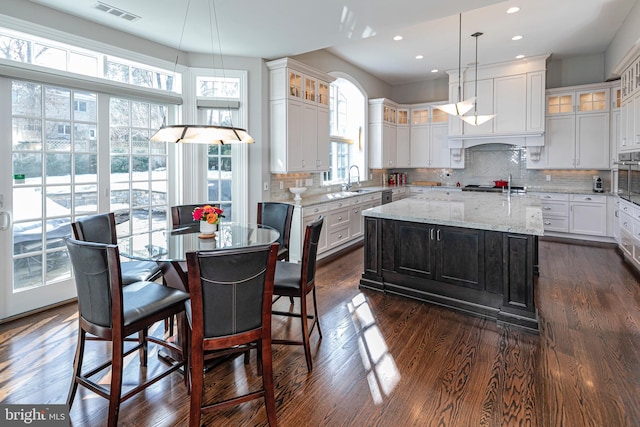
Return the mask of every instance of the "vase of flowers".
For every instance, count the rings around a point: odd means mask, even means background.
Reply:
[[[225,218],[223,214],[224,210],[216,206],[208,205],[203,205],[205,206],[195,208],[193,212],[193,217],[194,221],[199,221],[201,234],[210,235],[214,234],[217,230],[220,218]]]

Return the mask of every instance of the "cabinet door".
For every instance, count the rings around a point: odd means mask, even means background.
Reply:
[[[411,126],[410,149],[411,167],[429,167],[430,157],[429,149],[430,143],[430,126]]]
[[[526,94],[527,88],[527,83],[525,74],[511,76],[498,78],[494,78],[494,113],[496,116],[494,119],[494,133],[520,133],[525,132],[527,112],[526,106],[527,98]]]
[[[584,203],[579,203],[571,202],[570,211],[569,232],[574,233],[598,236],[606,236],[606,204]]]
[[[621,106],[620,111],[620,133],[617,141],[618,147],[618,152],[623,152],[628,150],[627,127],[628,109],[628,102],[624,102]]]
[[[609,162],[610,160],[609,168],[613,169],[617,169],[617,165],[613,164],[618,160],[618,142],[620,139],[621,119],[621,115],[620,110],[616,110],[611,112],[609,133],[610,151]]]
[[[609,169],[609,113],[598,113],[596,114],[577,114],[576,119],[576,168],[585,169]]]
[[[493,90],[493,79],[487,79],[477,81],[477,96],[476,100],[477,106],[477,111],[478,115],[489,115],[493,114],[494,101]],[[467,123],[463,122],[463,131],[464,135],[485,135],[493,133],[493,128],[494,120],[492,119],[479,126],[474,126]],[[465,98],[475,96],[475,82],[469,82],[464,85]],[[473,115],[474,111],[473,109],[464,115]]]
[[[631,120],[631,116],[628,116],[628,131],[631,131],[629,135],[630,140],[629,141],[634,148],[634,150],[640,148],[640,94],[636,94],[633,100],[633,121]]]
[[[302,138],[298,141],[290,141],[290,143],[296,144],[297,143],[301,145],[302,155],[302,166],[305,171],[316,171],[317,149],[318,123],[317,110],[316,106],[305,104],[303,106],[302,129]]]
[[[431,225],[417,223],[389,221],[395,228],[395,251],[394,270],[399,273],[424,278],[435,279],[435,226]]]
[[[541,71],[540,72],[528,73],[527,76],[527,119],[526,130],[529,132],[544,132],[545,118],[545,107],[544,103],[545,97],[545,72]]]
[[[317,111],[317,154],[316,171],[324,171],[330,169],[330,140],[329,117],[329,110],[321,107]]]
[[[452,227],[445,227],[439,226],[436,232],[437,252],[436,280],[456,285],[477,289],[484,289],[484,234],[482,230]]]
[[[410,154],[410,128],[407,126],[398,126],[397,129],[396,152],[397,167],[411,167]]]
[[[430,129],[430,167],[437,168],[447,168],[451,167],[451,151],[448,144],[448,127],[444,124],[439,125],[432,125]]]
[[[383,124],[383,139],[382,143],[383,153],[383,163],[382,167],[387,168],[396,167],[397,163],[397,133],[395,125]]]
[[[303,152],[300,142],[303,137],[303,127],[302,122],[303,108],[300,102],[290,100],[286,102],[286,108],[284,115],[286,122],[287,134],[283,138],[282,143],[286,148],[286,167],[287,171],[299,171],[303,170]]]
[[[546,124],[544,154],[545,167],[554,168],[566,169],[575,167],[575,115],[557,115],[559,116],[547,117]]]
[[[364,208],[364,204],[359,204],[351,207],[351,210],[349,218],[350,224],[350,234],[351,238],[355,238],[359,237],[363,234],[364,218],[362,215],[362,211]]]

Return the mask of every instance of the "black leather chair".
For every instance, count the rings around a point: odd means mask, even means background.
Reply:
[[[204,203],[200,204],[193,204],[172,206],[171,209],[172,224],[173,228],[188,225],[197,225],[195,220],[193,218],[193,210],[198,207],[202,206],[210,203]]]
[[[190,346],[187,370],[191,387],[190,426],[200,427],[201,414],[241,403],[253,399],[264,398],[269,426],[276,426],[276,418],[272,368],[271,327],[273,280],[278,248],[278,243],[270,245],[205,252],[192,252],[187,254],[190,300],[186,306],[186,313],[191,332],[189,336]],[[262,375],[262,389],[226,400],[203,405],[204,373],[204,361],[232,354],[245,353],[252,348],[258,348],[258,373]]]
[[[297,317],[301,318],[302,340],[272,339],[273,344],[303,345],[308,371],[312,372],[312,363],[310,345],[310,335],[316,325],[320,341],[322,337],[318,315],[316,295],[315,279],[318,244],[323,223],[323,218],[321,217],[306,226],[303,247],[302,262],[299,264],[280,261],[276,264],[276,269],[274,281],[274,302],[283,297],[298,298],[300,302],[300,312],[272,310],[274,315]],[[314,311],[313,315],[308,315],[307,304],[307,296],[310,292],[312,294]],[[309,320],[313,321],[309,328]]]
[[[258,202],[257,223],[271,227],[277,230],[280,234],[278,242],[280,246],[278,256],[278,260],[289,261],[290,255],[289,251],[290,245],[290,238],[292,219],[293,217],[294,205],[286,203],[272,202]]]
[[[128,399],[157,381],[184,366],[184,361],[174,361],[171,366],[154,376],[145,372],[141,377],[147,379],[122,395],[124,357],[140,348],[140,363],[143,367],[147,365],[146,348],[149,342],[160,344],[184,354],[185,348],[178,348],[174,345],[146,336],[147,329],[155,323],[184,311],[185,302],[189,296],[186,292],[174,289],[150,281],[142,281],[123,286],[122,282],[120,256],[117,245],[88,242],[68,238],[66,244],[73,269],[78,297],[79,320],[78,341],[74,363],[74,372],[67,402],[70,409],[79,384],[109,400],[107,424],[110,427],[117,425],[120,403]],[[112,341],[110,360],[86,372],[82,372],[85,343],[87,333],[104,340]],[[106,388],[98,381],[92,379],[96,374],[111,366],[110,388]],[[140,334],[139,342],[132,348],[125,350],[125,341],[129,341],[126,337],[136,332]]]
[[[111,244],[117,244],[116,225],[114,212],[94,215],[77,218],[75,222],[71,224],[74,237],[79,240],[98,243]],[[121,263],[122,277],[122,281],[123,285],[145,280],[154,281],[162,275],[161,267],[157,263],[150,261],[129,261]]]

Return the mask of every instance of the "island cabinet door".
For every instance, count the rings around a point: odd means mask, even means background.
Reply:
[[[485,273],[484,256],[484,231],[466,228],[448,227],[439,226],[436,231],[437,255],[437,275],[436,280],[455,285],[476,289],[484,290]]]
[[[435,250],[436,226],[427,224],[404,222],[394,222],[390,221],[389,224],[395,225],[392,238],[395,242],[394,260],[390,260],[388,267],[383,260],[383,268],[407,275],[412,276],[431,279],[435,279]]]

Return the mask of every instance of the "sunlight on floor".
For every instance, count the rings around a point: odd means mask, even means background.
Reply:
[[[358,338],[358,345],[362,360],[363,366],[367,372],[367,379],[373,401],[377,404],[382,403],[384,396],[389,396],[401,378],[393,357],[389,352],[384,338],[376,323],[372,312],[363,294],[358,294],[347,304]]]

